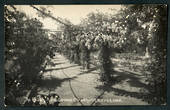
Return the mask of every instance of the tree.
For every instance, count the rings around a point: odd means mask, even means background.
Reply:
[[[116,36],[117,32],[113,31],[113,33],[111,29],[110,30],[110,25],[111,25],[109,16],[104,14],[105,13],[96,12],[98,13],[91,13],[89,14],[87,19],[84,19],[80,25],[84,27],[85,29],[85,33],[86,35],[83,34],[85,39],[87,39],[86,42],[92,42],[88,44],[93,48],[92,50],[94,50],[94,48],[99,51],[98,59],[99,61],[100,70],[100,74],[101,78],[100,79],[105,82],[109,82],[107,81],[111,80],[111,75],[113,71],[112,70],[113,66],[111,61],[110,59],[111,53],[112,55],[111,49],[114,48],[115,48],[119,45],[116,45],[117,39],[118,41],[118,37]],[[89,35],[90,37],[87,36]],[[114,44],[115,42],[115,45],[112,44]]]
[[[23,95],[23,90],[27,89],[31,89],[33,84],[37,84],[37,81],[45,67],[45,64],[46,56],[50,54],[52,50],[50,50],[50,46],[51,48],[53,44],[53,41],[49,40],[46,31],[42,29],[42,23],[38,20],[36,18],[32,18],[32,19],[28,18],[25,13],[20,12],[16,10],[14,6],[5,6],[4,20],[5,22],[5,70],[6,98],[6,103],[9,105],[13,105],[20,104],[16,101],[16,97],[21,97],[19,96]],[[12,9],[8,8],[10,7],[14,8]]]

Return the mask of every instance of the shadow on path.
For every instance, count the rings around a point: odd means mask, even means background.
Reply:
[[[127,97],[128,96],[140,99],[143,99],[143,97],[147,97],[147,94],[138,92],[132,92],[121,89],[115,88],[108,85],[101,85],[97,87],[96,88],[96,89],[101,91],[102,90],[106,92],[110,92],[113,91],[115,95],[120,96],[126,96]]]
[[[71,65],[73,66],[64,67],[60,68],[62,67],[58,68],[55,68],[47,69],[43,72],[53,71],[56,70],[60,70],[69,68],[77,66],[78,65]]]
[[[86,71],[80,73],[77,75],[89,74],[87,73],[92,73],[92,71],[94,71],[100,68],[98,67],[100,66],[96,66],[92,68],[91,68]]]
[[[47,89],[54,90],[58,87],[61,87],[62,83],[67,81],[72,80],[78,77],[75,77],[77,76],[74,77],[61,79],[59,78],[54,78],[54,77],[46,79],[40,79],[38,86],[39,87],[43,89]]]
[[[141,76],[136,74],[132,72],[125,71],[123,72],[113,71],[113,75],[116,75],[112,77],[112,81],[113,79],[112,85],[114,81],[114,83],[124,82],[122,81],[129,80],[127,81],[131,87],[137,87],[144,88],[148,89],[148,86],[142,82],[141,83],[141,79],[144,77],[141,77],[142,75]]]
[[[127,86],[134,87],[143,89],[147,89],[145,90],[149,89],[148,86],[140,81],[141,78],[139,77],[140,76],[130,72],[123,72],[113,71],[113,75],[114,75],[111,80],[111,81],[106,84],[100,85],[94,88],[102,93],[105,92],[114,92],[115,95],[120,96],[128,96],[133,97],[139,99],[146,100],[144,101],[148,100],[148,93],[138,92],[134,92],[125,90],[117,88],[114,88],[115,83],[116,84],[120,84],[122,82],[126,82],[130,85]]]

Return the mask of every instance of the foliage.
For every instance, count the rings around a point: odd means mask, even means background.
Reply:
[[[144,46],[144,47],[148,46],[150,58],[147,66],[149,71],[151,72],[151,76],[150,77],[149,76],[147,81],[149,82],[150,90],[150,96],[152,96],[150,103],[157,104],[165,104],[166,102],[166,46],[167,20],[167,6],[165,5],[127,5],[129,6],[125,6],[124,15],[125,16],[129,16],[133,17],[134,20],[138,21],[138,25],[139,23],[142,27],[142,24],[144,24],[143,27],[144,29],[142,30],[146,36],[143,37],[138,35],[136,36],[144,42],[142,43]],[[130,25],[132,27],[130,23],[127,25]],[[139,31],[137,30],[135,29],[135,31]]]
[[[23,105],[28,106],[33,106],[31,105],[38,106],[58,106],[59,104],[60,97],[56,94],[43,95],[37,94],[39,95],[35,95],[30,97],[29,98],[25,104]]]
[[[47,33],[42,29],[42,23],[35,18],[30,19],[23,13],[15,10],[9,9],[9,7],[5,6],[5,14],[4,18],[5,24],[5,75],[6,83],[5,81],[6,87],[6,101],[8,105],[14,104],[17,103],[16,98],[21,96],[25,94],[21,92],[25,89],[30,89],[33,82],[35,85],[38,78],[39,78],[41,74],[45,67],[46,56],[48,55],[52,57],[53,53],[52,47],[54,46],[53,41],[49,40],[48,37]]]

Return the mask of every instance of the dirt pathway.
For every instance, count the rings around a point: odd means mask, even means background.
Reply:
[[[55,66],[47,66],[46,70],[43,76],[43,81],[42,79],[41,85],[38,90],[39,94],[43,94],[56,93],[60,96],[61,100],[60,106],[70,106],[99,105],[147,105],[147,103],[145,102],[132,95],[139,95],[139,88],[143,87],[145,85],[141,85],[143,84],[140,80],[140,76],[127,72],[125,72],[117,68],[115,75],[120,81],[117,83],[113,85],[106,86],[102,86],[102,82],[99,81],[99,72],[98,67],[91,65],[91,69],[84,71],[81,69],[82,67],[77,65],[77,64],[70,63],[65,57],[57,53],[56,53],[55,57],[52,60]]]

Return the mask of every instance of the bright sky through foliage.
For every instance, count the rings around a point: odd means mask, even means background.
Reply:
[[[47,10],[51,12],[54,17],[58,17],[65,18],[71,21],[75,25],[80,23],[81,19],[85,18],[87,15],[88,14],[91,12],[100,11],[98,12],[111,13],[113,14],[116,13],[119,9],[120,11],[121,5],[33,5],[37,7],[39,7],[38,8],[42,6],[46,8],[47,8]],[[17,6],[17,10],[25,12],[30,18],[35,18],[35,17],[39,19],[43,22],[44,26],[44,28],[52,29],[56,29],[57,27],[57,23],[49,18],[47,18],[43,19],[38,17],[37,12],[37,11],[33,9],[33,8],[28,5],[15,5],[16,8]]]

